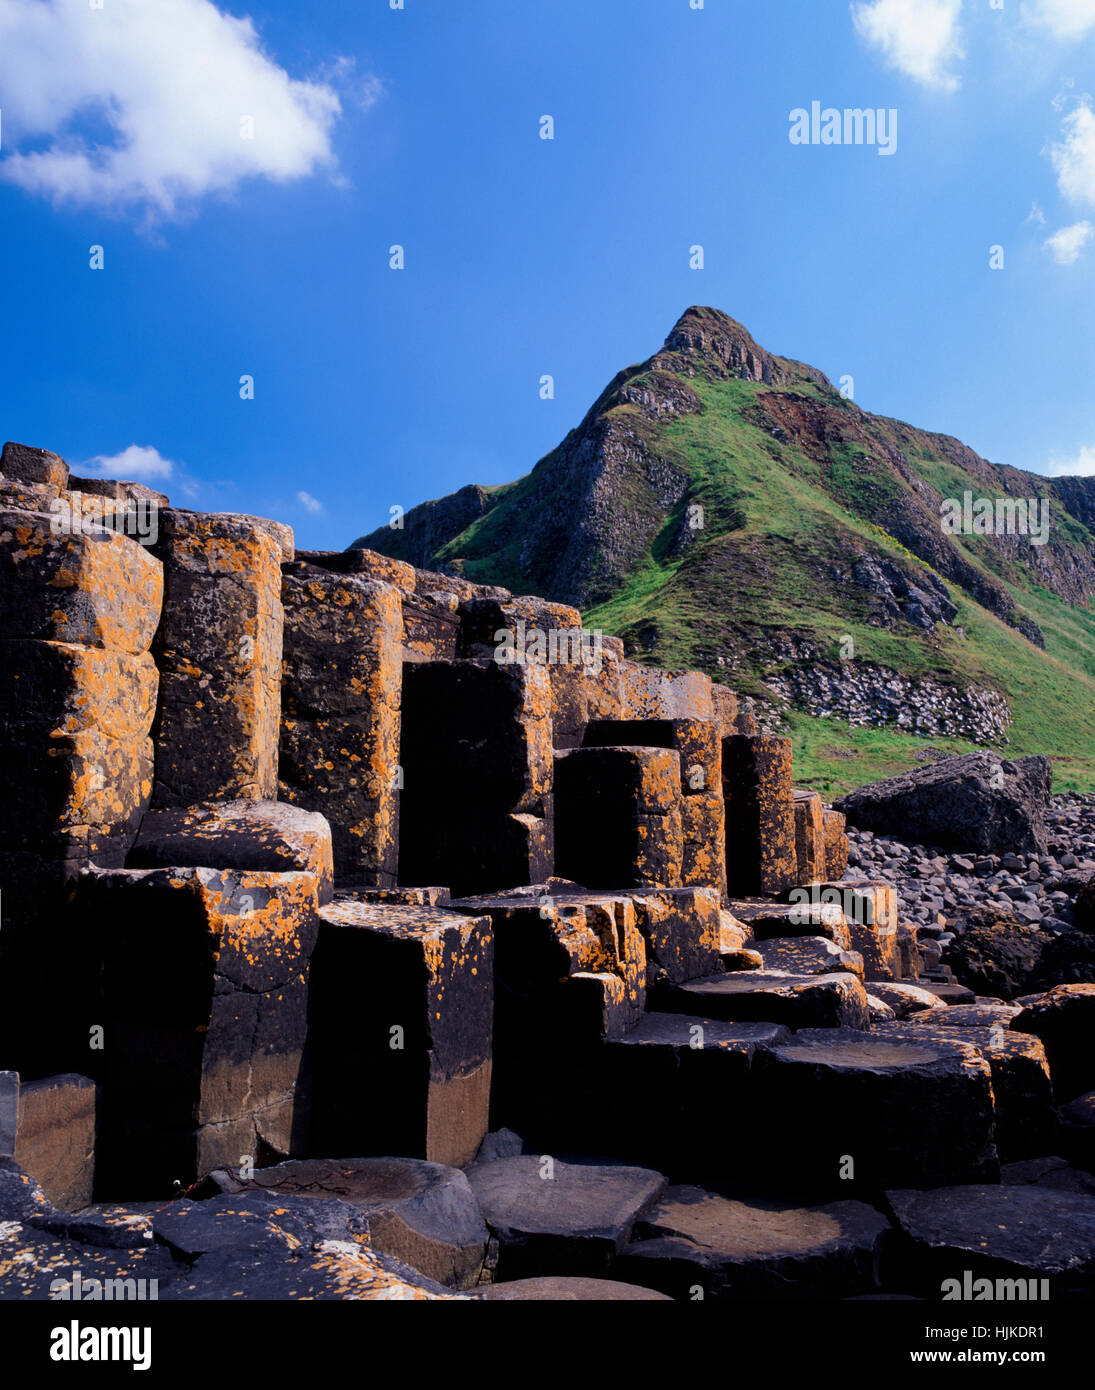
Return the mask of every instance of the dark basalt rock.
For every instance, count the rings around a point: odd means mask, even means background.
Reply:
[[[666,1179],[652,1170],[607,1164],[572,1164],[550,1157],[529,1154],[471,1167],[467,1174],[486,1219],[500,1243],[498,1272],[502,1279],[566,1273],[592,1275],[605,1273],[630,1237],[636,1219],[662,1194]]]
[[[488,1233],[474,1194],[463,1171],[443,1165],[409,1158],[359,1158],[355,1159],[291,1161],[257,1172],[246,1181],[227,1171],[212,1176],[225,1193],[262,1194],[266,1200],[323,1227],[326,1237],[344,1239],[367,1232],[370,1249],[401,1260],[432,1280],[452,1287],[465,1288],[476,1284],[485,1259]]]
[[[925,1292],[938,1291],[942,1278],[961,1278],[966,1269],[977,1277],[1050,1280],[1050,1294],[1087,1287],[1095,1277],[1095,1198],[1066,1191],[1023,1185],[990,1187],[958,1186],[926,1191],[892,1191],[886,1194],[905,1241],[896,1263],[908,1279]]]
[[[1046,853],[1045,811],[1053,780],[1049,758],[1038,756],[1005,761],[984,752],[945,759],[866,786],[834,803],[853,825],[879,833],[889,833],[951,849],[974,850],[983,854],[1013,852]]]
[[[1095,984],[1058,985],[1030,1003],[1010,1022],[1012,1030],[1036,1034],[1045,1044],[1056,1094],[1060,1100],[1069,1100],[1095,1087]]]
[[[636,1236],[615,1266],[617,1272],[637,1282],[649,1284],[682,1301],[693,1298],[698,1285],[708,1298],[798,1298],[815,1295],[823,1287],[827,1298],[847,1296],[877,1288],[879,1259],[889,1223],[878,1211],[859,1201],[842,1201],[817,1207],[793,1208],[772,1202],[736,1201],[693,1186],[670,1187],[656,1207],[636,1224]]]
[[[1009,916],[1006,909],[984,906],[959,914],[955,929],[958,934],[943,953],[942,960],[953,972],[958,981],[978,994],[1010,999],[1027,992],[1036,978],[1042,955],[1053,940],[1048,934],[1035,927],[1015,920]]]

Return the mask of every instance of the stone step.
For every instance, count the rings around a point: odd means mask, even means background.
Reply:
[[[613,1268],[617,1276],[648,1285],[682,1301],[695,1299],[697,1287],[705,1299],[727,1300],[748,1299],[842,1298],[876,1289],[879,1259],[890,1227],[885,1217],[863,1201],[842,1201],[816,1207],[796,1207],[770,1202],[736,1200],[693,1186],[670,1187],[650,1213],[636,1224],[635,1236]]]
[[[736,921],[749,932],[756,941],[799,936],[823,936],[832,941],[842,950],[852,950],[851,935],[843,908],[836,902],[789,904],[763,898],[731,899],[727,906]]]
[[[869,1033],[842,1028],[802,1030],[787,1042],[757,1050],[752,1069],[753,1106],[739,1131],[770,1191],[802,1191],[848,1195],[877,1193],[883,1186],[933,1186],[949,1181],[993,1180],[999,1168],[993,1142],[993,1098],[989,1065],[977,1049],[957,1039],[891,1039],[877,1029]]]
[[[863,956],[858,951],[844,951],[826,937],[803,937],[773,938],[755,943],[754,951],[761,957],[763,970],[805,975],[818,975],[836,972],[852,973],[862,980],[865,969]]]
[[[596,1276],[605,1274],[629,1240],[636,1219],[661,1196],[666,1183],[661,1174],[644,1168],[587,1162],[565,1162],[553,1156],[528,1154],[471,1166],[466,1172],[485,1218],[499,1244],[498,1277],[503,1279],[558,1275]]]
[[[876,1025],[872,1032],[878,1037],[917,1043],[923,1040],[945,1042],[957,1039],[976,1048],[988,1062],[991,1071],[995,1118],[995,1141],[1001,1161],[1005,1163],[1052,1153],[1056,1143],[1056,1122],[1049,1068],[1043,1044],[1031,1035],[1007,1031],[1006,1024],[993,1026],[948,1026],[947,1020],[954,1010],[944,1008],[924,1011],[903,1022]]]
[[[751,1021],[781,1023],[794,1029],[840,1027],[865,1030],[869,1025],[868,1005],[862,983],[851,973],[809,975],[757,970],[709,977],[679,985],[662,985],[650,994],[653,1007],[661,1011],[704,1015],[729,1022]]]

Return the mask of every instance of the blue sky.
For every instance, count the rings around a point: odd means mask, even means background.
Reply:
[[[0,0],[0,435],[57,450],[74,468],[145,477],[182,505],[268,514],[295,524],[299,544],[340,548],[405,507],[468,483],[506,482],[526,472],[579,420],[615,371],[654,352],[688,304],[713,304],[741,320],[765,347],[854,380],[859,405],[959,436],[990,459],[1040,471],[1095,471],[1095,0],[770,0],[529,0],[352,0],[269,0],[223,7],[201,0]],[[790,112],[812,105],[897,110],[897,148],[791,144]],[[391,245],[405,247],[405,269],[389,268]],[[704,269],[689,269],[691,246],[704,246]],[[554,117],[555,139],[540,139],[542,115]],[[540,399],[544,374],[555,378],[555,399]],[[254,378],[254,399],[240,399],[242,376]],[[103,270],[90,269],[91,247],[102,246]],[[1003,269],[990,269],[991,247],[1003,247]]]

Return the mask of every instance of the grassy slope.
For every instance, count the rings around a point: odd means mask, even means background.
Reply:
[[[886,664],[909,676],[931,672],[938,678],[998,687],[1007,696],[1014,716],[1006,755],[1045,752],[1054,757],[1057,786],[1095,790],[1095,614],[1070,606],[1032,583],[1027,570],[1004,562],[975,537],[960,541],[970,562],[1007,583],[1018,604],[1044,629],[1045,653],[949,585],[966,637],[944,628],[931,638],[904,626],[894,634],[867,625],[859,594],[825,578],[826,557],[868,549],[900,560],[908,554],[896,540],[846,509],[866,502],[865,490],[902,488],[897,476],[870,468],[867,458],[840,444],[825,465],[792,444],[780,444],[748,420],[761,386],[741,381],[690,382],[707,407],[701,415],[679,418],[659,430],[659,450],[696,480],[692,497],[706,508],[705,527],[683,556],[668,556],[669,540],[676,534],[680,512],[669,517],[645,564],[613,598],[586,613],[586,622],[612,633],[642,629],[656,633],[659,664],[703,667],[719,675],[703,652],[747,639],[749,622],[810,632],[823,650],[837,655],[842,637],[853,636],[857,658]],[[884,729],[851,729],[841,722],[795,714],[792,719],[798,780],[834,793],[908,766],[924,753],[925,741]],[[984,486],[926,451],[910,462],[933,486],[952,496],[971,486],[978,496]],[[966,751],[971,746],[955,740],[934,740],[932,746],[944,751]],[[745,692],[755,682],[732,679]]]

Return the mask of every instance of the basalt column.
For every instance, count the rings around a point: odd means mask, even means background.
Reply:
[[[285,646],[279,779],[281,799],[325,816],[331,825],[337,884],[389,888],[396,882],[401,772],[399,764],[401,654],[404,632],[400,594],[393,586],[357,575],[342,575],[299,563],[284,567]]]
[[[552,874],[554,857],[551,692],[546,668],[528,664],[501,665],[491,660],[459,660],[404,665],[401,760],[404,780],[400,844],[400,883],[412,885],[444,884],[457,896],[541,882]]]
[[[6,789],[0,801],[0,1037],[5,1062],[32,1077],[91,1068],[87,1035],[75,1024],[89,975],[85,933],[63,909],[79,871],[91,863],[121,866],[147,807],[152,787],[152,745],[148,735],[156,708],[157,672],[148,650],[159,619],[163,585],[161,565],[140,544],[106,529],[57,527],[49,514],[12,509],[0,511],[0,746]],[[45,451],[23,449],[19,455],[28,477],[35,477],[32,462],[56,485],[63,462]],[[5,451],[5,468],[11,468],[11,448]]]
[[[266,800],[276,797],[282,649],[281,543],[252,517],[168,509],[159,514],[159,537],[153,551],[164,562],[164,615],[152,649],[161,674],[159,709],[155,728],[156,768],[153,803],[156,807],[186,806],[217,799]]]
[[[726,865],[730,895],[779,894],[794,886],[798,878],[790,739],[767,736],[734,735],[723,740],[722,778],[726,810]]]

